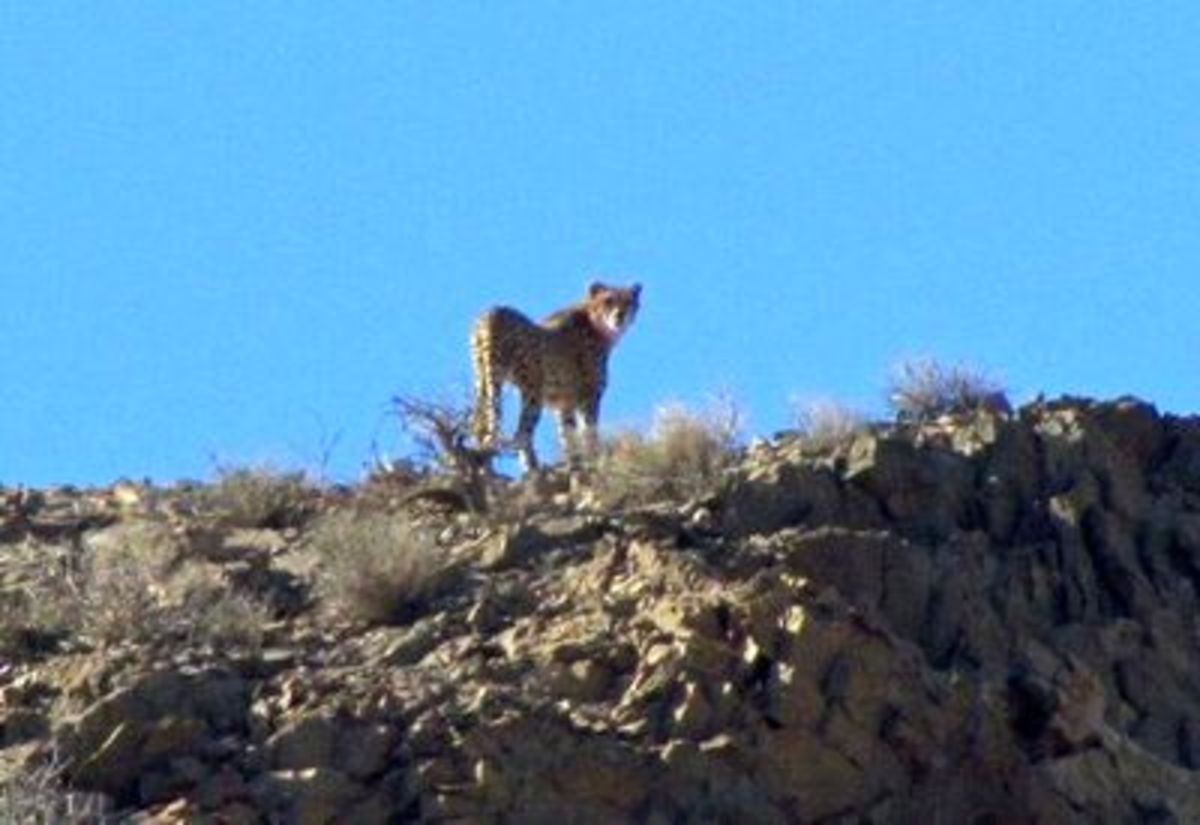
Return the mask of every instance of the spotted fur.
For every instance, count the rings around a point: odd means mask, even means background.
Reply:
[[[513,442],[527,471],[538,467],[532,438],[544,406],[556,409],[563,453],[569,460],[579,454],[577,424],[583,431],[583,449],[594,452],[600,404],[607,382],[607,360],[612,349],[637,316],[641,287],[637,284],[625,289],[592,283],[583,301],[554,313],[539,325],[514,308],[496,306],[482,315],[473,328],[471,343],[475,372],[476,398],[474,433],[481,448],[498,449],[502,385],[512,383],[521,395],[521,411]]]

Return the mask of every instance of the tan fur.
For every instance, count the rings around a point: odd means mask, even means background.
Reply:
[[[498,449],[501,408],[501,388],[505,382],[515,385],[521,394],[521,413],[514,441],[527,470],[539,466],[532,440],[543,406],[550,406],[558,412],[559,433],[565,457],[573,458],[578,452],[575,436],[576,422],[583,427],[587,450],[594,450],[600,403],[606,386],[608,354],[637,315],[641,285],[618,289],[594,282],[583,301],[554,313],[539,325],[512,307],[490,308],[476,323],[471,338],[476,384],[475,435],[481,448]]]

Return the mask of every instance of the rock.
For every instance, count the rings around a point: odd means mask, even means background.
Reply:
[[[1070,802],[1071,808],[1090,821],[1112,821],[1118,815],[1127,821],[1200,822],[1200,789],[1192,773],[1162,762],[1139,748],[1123,736],[1107,737],[1102,747],[1089,749],[1068,757],[1051,762],[1046,768],[1046,773],[1056,792]]]
[[[159,768],[142,770],[138,782],[138,796],[143,804],[153,804],[176,798],[196,787],[207,775],[208,769],[200,760],[186,756],[172,759],[165,765]]]
[[[336,752],[343,770],[353,779],[362,780],[370,779],[381,774],[389,767],[391,755],[399,741],[398,732],[390,726],[379,723],[361,722],[346,727],[342,732],[337,744]]]
[[[227,810],[231,807],[248,798],[249,788],[242,775],[229,765],[225,765],[220,770],[200,780],[193,796],[196,803],[205,810]]]
[[[923,630],[927,605],[932,593],[934,569],[929,555],[919,551],[904,540],[883,531],[855,531],[831,527],[807,531],[784,530],[775,534],[772,544],[789,569],[820,585],[833,587],[850,602],[862,608],[880,612],[888,618],[891,629],[902,636],[916,640]]]
[[[970,528],[972,515],[970,505],[973,497],[974,473],[968,459],[952,451],[936,448],[920,448],[906,438],[867,433],[856,437],[850,448],[844,472],[845,479],[864,490],[882,505],[885,514],[901,532],[924,541],[944,541],[956,528]]]
[[[0,662],[0,784],[104,791],[131,821],[303,822],[480,821],[541,822],[1088,822],[1200,821],[1195,771],[1200,768],[1200,646],[1200,418],[1165,417],[1143,402],[1067,399],[1031,404],[1014,415],[985,412],[873,429],[833,443],[783,436],[738,455],[713,493],[691,500],[665,498],[623,511],[604,504],[594,472],[548,474],[541,483],[486,479],[489,512],[403,505],[355,488],[313,492],[312,508],[377,512],[390,507],[436,540],[461,574],[422,618],[403,626],[352,626],[325,611],[321,565],[306,520],[286,530],[239,529],[195,511],[200,489],[68,490],[1,496],[0,609],[29,598],[63,617],[98,595],[45,587],[81,563],[147,555],[135,573],[155,589],[190,565],[272,612],[261,653],[194,645],[178,622],[96,650],[70,624],[39,626],[31,610],[20,628],[54,635],[55,642]],[[446,485],[430,470],[427,489]]]
[[[128,687],[116,691],[91,706],[56,734],[71,761],[70,773],[73,782],[81,788],[100,791],[124,801],[134,792],[139,775],[174,758],[193,755],[215,734],[243,729],[249,701],[246,685],[237,677],[218,669],[191,673],[160,671],[146,675]]]
[[[979,476],[979,503],[985,528],[993,541],[1003,546],[1012,543],[1024,519],[1028,517],[1031,504],[1038,498],[1042,481],[1038,440],[1029,427],[1015,422],[1008,422],[996,432],[994,440],[978,459],[982,464]]]
[[[612,673],[604,664],[588,659],[583,659],[566,664],[557,664],[552,667],[547,675],[547,683],[555,694],[577,702],[592,702],[600,700],[608,693],[613,681]]]
[[[234,803],[218,810],[213,818],[224,825],[258,825],[262,820],[259,811],[250,805],[243,803]]]
[[[679,735],[691,738],[698,738],[706,731],[713,716],[713,711],[701,685],[693,681],[685,684],[683,696],[672,713],[672,719],[675,730]]]
[[[1157,474],[1166,482],[1196,495],[1200,495],[1200,419],[1194,418],[1187,419],[1169,418],[1165,421],[1167,457],[1157,469]]]
[[[6,748],[43,737],[50,731],[50,725],[46,715],[40,712],[24,708],[15,708],[7,711],[0,709],[0,748]]]
[[[832,471],[779,461],[773,461],[764,465],[752,464],[734,474],[724,499],[720,517],[721,529],[727,535],[738,537],[771,532],[803,523],[814,524],[827,524],[836,520],[843,509],[843,495]]]
[[[1113,402],[1097,404],[1092,408],[1092,418],[1097,428],[1117,450],[1137,465],[1142,472],[1146,472],[1160,460],[1164,451],[1165,431],[1164,423],[1155,407],[1134,397],[1126,396]]]
[[[131,722],[119,722],[107,738],[82,755],[72,771],[72,780],[79,787],[104,792],[118,798],[124,798],[135,784],[141,771],[148,766],[141,756],[142,731]]]
[[[593,541],[603,535],[604,527],[602,523],[585,516],[565,516],[549,518],[530,523],[524,523],[517,527],[497,534],[483,544],[478,563],[482,569],[494,571],[522,565],[554,549],[566,549]]]
[[[229,587],[235,592],[245,594],[268,609],[273,617],[282,618],[299,615],[309,606],[310,598],[309,588],[299,577],[288,571],[277,569],[264,562],[228,564],[223,571]]]
[[[271,737],[265,744],[272,766],[277,769],[290,770],[319,767],[332,767],[335,744],[338,736],[339,722],[331,718],[323,717],[306,717],[290,723]]]
[[[364,825],[387,825],[402,819],[406,806],[389,794],[382,792],[375,792],[356,804],[346,813],[344,821]]]
[[[522,527],[494,535],[482,547],[478,564],[481,569],[493,571],[515,566],[521,563],[524,557],[546,546],[541,541],[542,537],[539,532],[531,528]]]
[[[364,780],[384,772],[388,765],[389,757],[399,738],[396,732],[387,725],[331,716],[309,716],[290,722],[265,743],[270,764],[276,769],[297,770],[312,768],[335,768],[353,779]]]
[[[298,770],[280,770],[271,772],[252,783],[251,794],[260,807],[274,812],[299,825],[322,825],[342,821],[347,812],[366,797],[365,789],[334,768],[307,768]]]

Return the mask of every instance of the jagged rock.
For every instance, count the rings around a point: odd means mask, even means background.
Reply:
[[[970,526],[971,513],[969,507],[973,495],[974,473],[969,460],[954,452],[937,448],[919,448],[911,441],[900,436],[869,433],[858,436],[851,446],[843,476],[853,484],[866,491],[881,505],[888,519],[905,532],[930,541],[944,540],[957,528]]]
[[[70,760],[72,781],[80,787],[103,792],[122,800],[130,798],[142,773],[165,766],[173,758],[195,755],[213,735],[243,729],[249,700],[247,686],[240,678],[218,669],[191,673],[164,671],[149,674],[127,687],[113,692],[64,725],[58,734]]]
[[[724,499],[721,515],[721,529],[728,535],[737,537],[760,533],[767,533],[803,523],[826,524],[834,522],[843,509],[843,495],[835,475],[830,470],[780,461],[770,461],[764,464],[752,464],[734,475]]]
[[[863,608],[874,608],[887,617],[893,631],[906,638],[917,640],[922,630],[933,585],[933,564],[929,554],[921,552],[906,541],[884,531],[857,531],[834,527],[808,531],[784,530],[772,536],[772,546],[791,570],[823,585],[832,586],[853,603]]]

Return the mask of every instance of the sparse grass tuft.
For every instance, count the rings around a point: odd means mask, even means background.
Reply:
[[[681,406],[670,406],[659,409],[648,437],[636,432],[621,433],[607,441],[598,462],[595,485],[601,500],[607,503],[643,504],[666,498],[685,499],[710,493],[735,457],[741,416],[732,404],[724,403],[698,415]]]
[[[200,508],[229,527],[280,529],[301,526],[315,513],[318,491],[302,472],[281,473],[267,468],[219,469],[217,482],[200,490]]]
[[[429,603],[454,580],[457,569],[430,535],[416,529],[402,519],[381,513],[338,512],[325,517],[314,530],[311,543],[323,565],[317,585],[319,591],[338,612],[350,618],[371,623],[403,623],[412,620],[428,609]]]
[[[968,413],[983,410],[1008,413],[1011,409],[1003,387],[979,371],[962,365],[947,366],[931,358],[902,360],[895,369],[888,390],[888,401],[900,421],[924,421],[941,415]]]
[[[795,402],[797,426],[805,439],[814,446],[824,449],[831,448],[845,442],[868,428],[867,418],[858,411],[828,399],[816,399]]]

